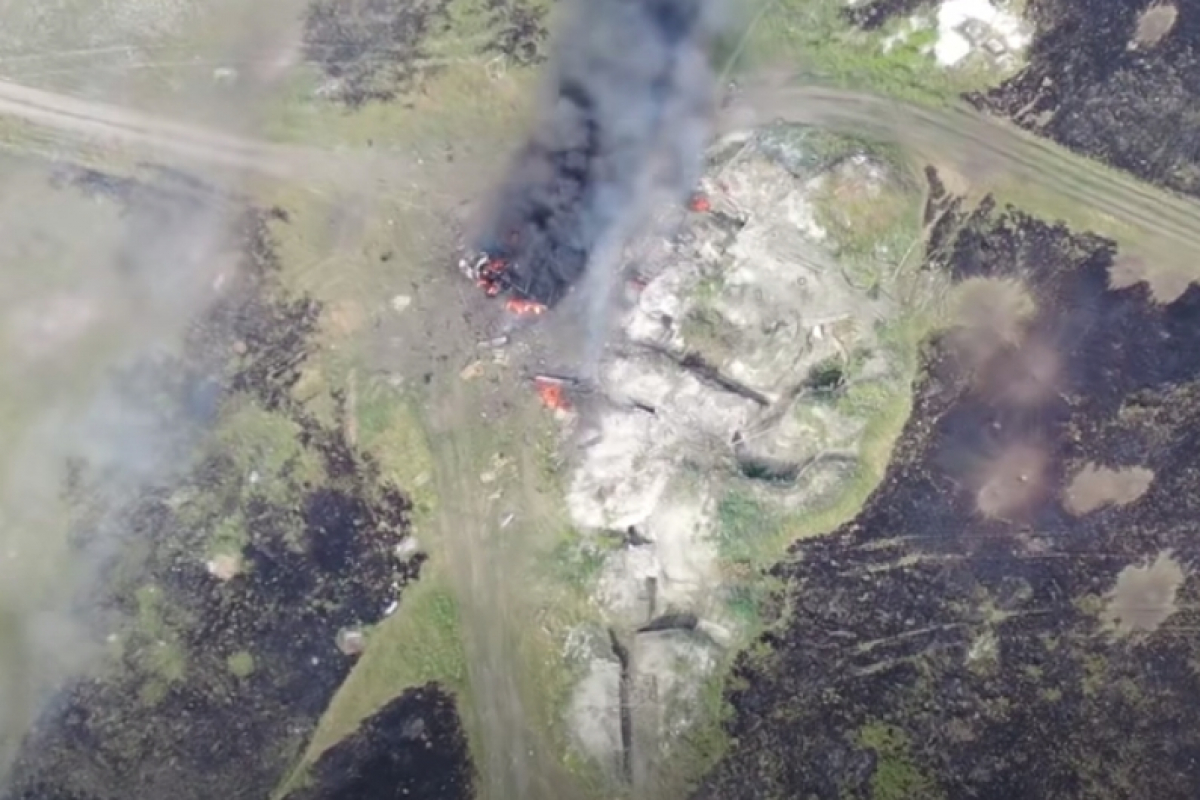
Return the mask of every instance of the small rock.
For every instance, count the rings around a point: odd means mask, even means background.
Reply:
[[[497,473],[493,470],[484,471],[480,476],[480,482],[485,485],[493,483],[497,480]]]
[[[475,361],[463,369],[460,373],[460,378],[463,380],[471,380],[478,377],[482,372],[484,367],[482,361]]]
[[[398,313],[405,311],[413,302],[412,297],[405,295],[396,295],[391,300],[391,307]]]
[[[402,737],[409,739],[418,739],[424,734],[426,727],[424,719],[417,717],[409,721],[403,726],[401,733]]]
[[[366,639],[365,635],[361,630],[351,629],[344,629],[338,633],[336,643],[339,650],[344,654],[348,656],[355,656],[360,654],[366,649]]]
[[[242,570],[242,565],[240,556],[232,554],[220,554],[215,556],[206,563],[207,571],[213,576],[222,581],[228,581],[240,574]]]
[[[727,647],[733,642],[733,633],[727,628],[714,622],[707,620],[700,620],[695,630],[707,637],[716,644],[722,647]]]
[[[405,560],[416,554],[420,550],[420,545],[416,537],[408,536],[393,549],[395,554],[400,560]]]
[[[244,341],[238,340],[233,345],[233,349],[235,353],[239,355],[243,355],[247,352],[248,348]]]

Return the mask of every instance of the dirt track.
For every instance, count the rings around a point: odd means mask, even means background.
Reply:
[[[389,159],[338,156],[319,149],[257,141],[190,124],[184,124],[127,108],[39,90],[0,80],[0,115],[12,117],[107,147],[132,148],[141,159],[173,165],[227,169],[239,173],[316,185],[333,184],[367,188],[406,183],[417,186],[439,185],[424,165]]]
[[[1147,185],[1133,177],[1103,167],[998,119],[987,117],[963,106],[932,109],[863,94],[811,86],[789,86],[778,80],[765,80],[742,87],[718,122],[719,132],[751,127],[778,119],[871,133],[892,140],[931,161],[967,175],[1000,176],[1042,189],[1071,203],[1122,222],[1144,234],[1151,255],[1160,260],[1182,256],[1200,236],[1200,204]],[[436,185],[433,166],[405,163],[399,159],[345,157],[310,148],[279,145],[242,138],[124,108],[65,96],[0,81],[0,113],[65,133],[113,145],[134,146],[144,154],[168,161],[231,168],[278,179],[320,183],[353,181],[356,186]]]
[[[1153,276],[1161,276],[1165,284],[1177,289],[1197,274],[1191,249],[1200,238],[1200,203],[1153,187],[1128,174],[1109,169],[996,118],[985,116],[963,105],[933,108],[904,104],[884,98],[814,86],[789,86],[778,80],[765,80],[748,85],[736,94],[719,123],[721,133],[758,126],[776,120],[819,125],[894,141],[920,158],[964,177],[969,186],[953,188],[987,192],[998,181],[1027,188],[1111,220],[1116,226],[1134,232],[1122,243],[1130,253],[1146,258]]]

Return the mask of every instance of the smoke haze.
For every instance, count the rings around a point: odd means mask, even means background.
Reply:
[[[100,625],[88,602],[105,561],[129,543],[120,510],[136,493],[170,484],[188,469],[198,438],[210,427],[219,397],[213,380],[179,371],[177,359],[190,326],[228,286],[235,248],[231,228],[237,209],[186,176],[114,161],[114,172],[139,175],[132,181],[68,165],[75,148],[47,135],[20,153],[0,155],[0,344],[0,408],[6,457],[0,462],[0,774],[5,770],[25,731],[61,682],[94,664],[114,626]],[[181,50],[204,14],[233,13],[223,0],[202,12],[185,3],[141,2],[103,3],[80,19],[61,3],[7,8],[0,50],[7,77],[39,89],[65,92],[74,97],[128,99],[136,91],[119,67],[135,59],[163,58],[165,49]],[[228,110],[249,107],[264,85],[255,76],[215,96],[211,70],[192,67],[168,77],[189,101],[193,118],[230,118]],[[219,65],[265,40],[262,27],[246,25],[198,63]],[[63,496],[77,469],[87,476],[88,521],[83,526]],[[146,111],[175,114],[177,108],[147,106]]]
[[[714,106],[715,82],[709,53],[722,16],[717,0],[578,0],[567,12],[553,57],[539,116],[527,143],[518,153],[497,200],[495,213],[480,242],[481,248],[510,258],[508,281],[515,295],[553,306],[587,275],[588,296],[603,305],[621,249],[655,205],[665,199],[681,201],[698,179]]]

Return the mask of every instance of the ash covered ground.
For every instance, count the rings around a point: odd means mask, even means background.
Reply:
[[[95,667],[63,688],[25,738],[4,797],[23,800],[192,797],[265,798],[290,770],[363,645],[364,632],[399,602],[404,586],[417,575],[424,556],[408,546],[410,500],[333,426],[305,410],[291,393],[310,350],[321,304],[283,289],[266,221],[276,213],[243,208],[232,244],[241,252],[214,307],[193,324],[182,355],[125,378],[127,391],[159,397],[162,406],[211,419],[218,412],[240,420],[208,443],[193,467],[167,486],[155,487],[114,509],[92,486],[105,477],[85,461],[72,470],[64,490],[75,513],[74,557],[101,559],[103,576],[82,614],[106,637],[108,653]],[[419,754],[436,747],[441,761],[410,757],[377,767],[416,797],[450,797],[449,786],[468,791],[471,772],[455,711],[438,687],[431,685],[401,697],[374,723],[400,727],[403,744]],[[238,201],[212,193],[182,192],[178,184],[155,185],[84,170],[67,177],[99,202],[122,203],[130,215],[159,215],[173,205]],[[374,764],[362,745],[348,742],[320,763],[320,797],[346,796],[328,764],[345,758],[345,747]],[[124,530],[120,548],[89,552],[114,523]]]
[[[1200,63],[1200,7],[1190,2],[1091,2],[1087,0],[1036,0],[1026,5],[1025,16],[1036,25],[1036,34],[1028,54],[1029,65],[1001,86],[972,96],[971,101],[981,109],[1008,117],[1023,127],[1098,160],[1133,173],[1146,181],[1194,196],[1200,196],[1200,151],[1189,132],[1200,109],[1200,95],[1194,82]]]
[[[1115,254],[1112,243],[985,204],[973,212],[953,211],[939,224],[930,267],[948,271],[963,292],[964,316],[926,347],[912,416],[899,441],[885,480],[855,520],[819,541],[798,544],[774,572],[785,582],[782,617],[754,652],[742,656],[730,697],[738,713],[729,728],[735,746],[694,797],[1191,797],[1197,784],[1200,744],[1191,733],[1198,695],[1193,621],[1197,552],[1192,534],[1195,417],[1200,362],[1194,355],[1200,292],[1195,286],[1169,306],[1156,304],[1144,286],[1110,291],[1108,274]],[[988,280],[989,313],[969,298]]]

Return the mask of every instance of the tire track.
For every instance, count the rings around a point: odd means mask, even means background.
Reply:
[[[0,81],[0,115],[14,118],[110,148],[134,148],[142,158],[172,165],[215,167],[277,180],[325,186],[375,187],[379,190],[395,190],[398,185],[407,185],[428,195],[431,187],[446,186],[440,165],[413,159],[338,155],[319,148],[277,144],[240,137],[197,125],[177,122],[136,110],[26,87],[9,81]]]
[[[875,96],[814,86],[785,86],[776,81],[760,81],[737,93],[720,122],[721,133],[758,126],[777,120],[830,127],[857,134],[867,133],[896,143],[935,164],[948,165],[967,175],[982,158],[990,171],[1037,188],[1077,206],[1108,217],[1137,231],[1137,239],[1123,243],[1127,249],[1153,259],[1154,267],[1190,277],[1200,276],[1188,252],[1200,238],[1200,202],[1169,192],[1075,154],[1047,140],[1036,137],[1003,120],[983,115],[962,105],[933,108],[904,104]]]

